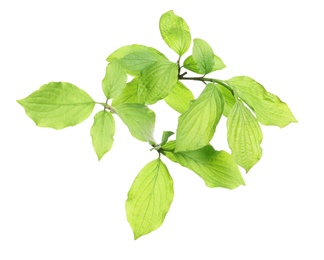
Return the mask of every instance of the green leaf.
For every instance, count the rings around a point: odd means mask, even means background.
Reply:
[[[275,95],[269,92],[260,84],[254,80],[248,77],[244,76],[240,76],[229,79],[227,82],[230,86],[244,102],[248,104],[251,109],[255,112],[257,118],[261,124],[266,125],[275,125],[280,127],[284,127],[292,122],[298,122],[292,113],[287,104],[283,102]]]
[[[160,19],[159,26],[162,37],[168,46],[181,56],[187,51],[190,45],[191,41],[191,36],[189,28],[187,24],[184,19],[174,14],[172,10],[163,14]]]
[[[178,68],[176,64],[168,61],[158,61],[153,65],[142,73],[138,80],[138,92],[139,100],[144,103],[149,104],[154,104],[159,100],[164,98],[172,91],[173,87],[177,84],[178,78]]]
[[[179,81],[176,84],[169,95],[164,98],[164,100],[169,106],[177,111],[182,114],[183,113],[188,109],[191,101],[195,99],[191,91],[186,87]]]
[[[184,152],[174,152],[175,144],[176,142],[172,141],[162,146],[163,152],[169,159],[193,171],[203,179],[208,187],[220,187],[229,189],[233,189],[241,185],[245,185],[244,181],[236,163],[234,161],[232,157],[227,152],[223,151],[216,151],[210,144],[204,147],[197,150]]]
[[[194,42],[192,56],[194,61],[195,61],[198,71],[202,74],[207,74],[213,71],[214,66],[215,62],[215,55],[212,49],[209,44],[205,41],[201,39],[200,39],[195,38],[193,42]]]
[[[106,74],[103,80],[102,81],[102,88],[105,95],[108,99],[113,98],[119,95],[125,87],[126,86],[127,76],[125,72],[125,70],[117,59],[115,59],[108,64],[106,68]]]
[[[93,147],[98,157],[99,161],[103,156],[106,153],[111,149],[114,140],[113,137],[115,133],[115,122],[113,117],[110,112],[108,112],[104,110],[97,113],[94,118],[94,122],[91,128],[90,135],[91,133]]]
[[[155,116],[154,112],[144,105],[135,103],[125,103],[118,105],[115,109],[118,115],[122,120],[128,128],[133,137],[137,138],[139,140],[147,142],[155,142],[153,137],[155,122]]]
[[[126,212],[128,221],[134,232],[134,240],[155,230],[161,226],[168,212],[174,196],[173,181],[165,164],[160,159],[156,159],[148,164],[141,170],[131,186],[126,203]]]
[[[247,172],[258,162],[262,155],[262,150],[260,146],[262,139],[262,133],[261,129],[257,120],[248,108],[244,106],[243,102],[238,99],[230,113],[228,117],[227,124],[228,133],[227,135],[229,146],[232,151],[232,155],[236,163],[243,167]]]
[[[163,144],[167,143],[168,140],[170,136],[171,136],[175,133],[171,131],[164,131],[162,136],[161,145],[165,145]]]
[[[164,54],[153,48],[141,45],[133,44],[135,45],[130,45],[124,46],[118,49],[108,56],[107,61],[110,62],[114,59],[118,59],[123,67],[126,69],[127,73],[131,75],[136,76],[140,75],[144,70],[148,68],[154,64],[158,61],[168,61]]]
[[[126,86],[121,93],[121,94],[116,97],[112,100],[112,106],[114,107],[120,105],[118,104],[127,103],[141,103],[139,99],[137,94],[138,78],[134,78],[132,81],[127,83]]]
[[[56,129],[61,129],[69,126],[73,126],[80,123],[90,116],[93,110],[95,103],[93,99],[84,91],[77,87],[67,82],[51,82],[44,85],[38,90],[34,92],[26,98],[16,101],[24,107],[27,115],[35,122],[37,126],[44,127],[50,127]]]
[[[196,73],[201,74],[205,74],[204,70],[200,70],[192,55],[191,55],[185,59],[183,66],[187,69]],[[211,72],[214,71],[220,70],[226,67],[226,66],[223,62],[218,56],[214,55],[214,64]]]
[[[224,103],[222,95],[214,84],[210,83],[206,87],[199,97],[194,101],[186,112],[179,117],[178,122],[178,126],[176,136],[176,152],[194,150],[196,150],[208,144],[212,138],[215,132],[216,127],[221,117],[224,107]]]
[[[221,92],[224,99],[224,108],[223,115],[227,117],[235,103],[236,102],[234,97],[230,90],[229,90],[225,87],[219,84],[216,84],[216,86],[220,92]]]

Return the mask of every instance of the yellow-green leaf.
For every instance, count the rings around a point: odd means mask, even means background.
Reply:
[[[139,173],[135,179],[128,193],[128,198],[126,202],[126,212],[128,221],[133,230],[135,239],[147,234],[155,230],[161,226],[168,212],[174,196],[173,181],[165,164],[160,159],[156,159],[145,166]]]
[[[241,185],[245,185],[244,181],[236,163],[235,163],[233,159],[227,152],[223,151],[216,151],[210,144],[204,147],[197,150],[184,152],[174,152],[175,145],[175,141],[171,141],[162,146],[162,150],[165,155],[171,160],[178,163],[184,167],[188,168],[193,171],[202,178],[208,187],[220,187],[229,189],[233,189]]]
[[[133,103],[124,103],[114,107],[118,115],[122,120],[128,128],[133,137],[137,138],[139,140],[147,142],[154,142],[153,133],[154,135],[155,117],[155,113],[146,106],[141,104]]]
[[[44,127],[48,127],[56,129],[61,129],[69,126],[73,126],[80,123],[90,116],[94,108],[95,102],[86,92],[72,84],[65,82],[51,82],[44,85],[38,90],[34,92],[26,98],[16,101],[24,107],[27,115],[35,122],[37,126]]]
[[[248,77],[244,76],[240,76],[229,79],[227,82],[230,86],[244,102],[248,104],[251,109],[255,112],[257,118],[261,124],[266,125],[275,125],[280,127],[284,127],[290,123],[294,122],[298,122],[292,113],[290,109],[287,104],[283,102],[275,95],[269,92],[260,84],[254,80]]]
[[[243,101],[237,100],[228,116],[227,125],[228,133],[227,131],[228,144],[232,151],[232,155],[236,163],[243,167],[247,172],[258,162],[262,155],[262,149],[260,145],[262,141],[262,133],[261,129],[257,120],[248,108],[244,106]]]
[[[178,81],[174,88],[172,90],[170,94],[164,98],[164,101],[171,107],[177,111],[182,114],[183,113],[188,109],[191,101],[195,99],[191,91],[183,84],[179,81]]]
[[[116,59],[114,60],[113,60],[107,65],[106,69],[106,73],[104,78],[102,81],[102,88],[105,95],[108,99],[113,98],[119,95],[125,87],[126,86],[127,76],[125,70],[117,59]]]
[[[118,104],[127,103],[141,103],[137,94],[138,80],[138,78],[134,78],[132,81],[127,83],[126,86],[121,93],[117,97],[113,98],[112,102],[112,106],[114,107],[120,105]]]
[[[213,70],[215,63],[215,55],[212,48],[211,47],[207,42],[201,39],[196,38],[193,42],[194,43],[193,47],[192,56],[193,59],[196,64],[198,71],[202,74],[207,74],[213,71]]]
[[[106,153],[110,150],[112,146],[114,141],[113,137],[115,133],[115,122],[113,117],[110,112],[104,110],[97,113],[94,118],[94,122],[91,128],[90,134],[92,138],[92,143],[95,151],[98,157],[99,161],[103,156]]]
[[[201,74],[206,74],[204,71],[204,70],[199,69],[199,68],[192,55],[190,55],[185,59],[184,64],[183,66],[187,69],[196,73]],[[212,70],[209,72],[212,72],[218,70],[224,69],[226,66],[220,58],[214,54],[214,64]]]
[[[178,68],[176,64],[168,61],[158,61],[153,65],[142,73],[138,80],[138,87],[137,92],[141,103],[150,104],[154,104],[159,100],[165,98],[172,91],[173,87],[177,84],[178,78]]]
[[[224,103],[222,95],[214,84],[210,83],[206,87],[199,97],[192,103],[186,112],[179,117],[178,121],[178,125],[176,135],[176,152],[194,150],[196,150],[205,146],[209,143],[213,136],[215,132],[216,127],[221,117],[224,107]]]
[[[114,59],[118,59],[123,67],[126,69],[127,73],[131,75],[136,76],[140,75],[143,71],[151,66],[157,62],[162,60],[166,61],[168,60],[165,55],[160,52],[152,47],[148,47],[143,45],[134,44],[130,45],[124,46],[118,49],[111,54],[107,59],[110,63]]]
[[[162,37],[168,46],[181,56],[187,51],[191,43],[191,36],[189,28],[187,24],[184,19],[174,14],[172,10],[163,14],[160,19],[159,26]]]
[[[162,135],[161,144],[162,146],[163,144],[164,146],[165,142],[166,144],[169,138],[170,137],[175,133],[171,131],[164,131]]]
[[[230,90],[229,90],[225,87],[219,84],[216,84],[216,86],[222,94],[222,95],[224,99],[224,108],[223,115],[227,117],[235,103],[235,99],[233,95]]]

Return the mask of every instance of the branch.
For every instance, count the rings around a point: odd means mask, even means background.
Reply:
[[[186,72],[182,73],[184,74],[178,75],[178,79],[181,80],[187,80],[200,81],[204,83],[207,82],[217,83],[223,86],[229,90],[233,95],[234,97],[234,92],[232,88],[225,82],[221,80],[217,79],[209,78],[205,78],[204,76],[200,77],[186,77],[184,76],[188,73]]]

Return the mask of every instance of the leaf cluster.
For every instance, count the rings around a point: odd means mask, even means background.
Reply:
[[[133,137],[150,145],[152,150],[157,150],[157,158],[143,167],[131,186],[126,203],[127,218],[133,230],[136,239],[155,230],[161,226],[173,200],[173,181],[166,165],[161,159],[161,155],[178,164],[189,169],[203,179],[207,186],[233,189],[241,185],[245,185],[239,166],[248,172],[260,159],[262,155],[261,143],[263,138],[260,124],[283,127],[297,121],[287,105],[275,95],[269,92],[259,83],[247,76],[239,76],[224,80],[207,77],[208,74],[226,67],[222,60],[215,54],[211,46],[203,39],[192,39],[189,27],[184,19],[169,11],[162,15],[159,22],[161,35],[166,44],[179,56],[177,62],[171,61],[163,54],[154,48],[137,44],[124,46],[116,50],[107,57],[106,73],[102,81],[103,102],[94,101],[86,92],[74,85],[66,82],[51,82],[42,86],[26,98],[16,101],[25,108],[26,113],[38,126],[59,129],[79,124],[90,116],[96,104],[102,106],[102,110],[96,113],[90,132],[94,149],[99,160],[112,148],[116,129],[115,116],[119,117],[126,126]],[[180,114],[174,140],[168,139],[175,134],[170,131],[164,131],[160,143],[154,140],[155,114],[148,106],[162,100]],[[215,134],[217,126],[222,116],[227,117],[227,138],[231,153],[215,150],[210,143]],[[200,82],[206,86],[196,99],[191,91],[183,83],[189,80]],[[181,62],[183,56],[188,50],[192,43],[192,53]],[[193,77],[186,77],[188,72],[199,74]]]

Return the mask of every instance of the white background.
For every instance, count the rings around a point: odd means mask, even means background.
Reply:
[[[0,144],[0,260],[43,259],[211,259],[263,259],[324,259],[323,166],[323,66],[324,54],[322,1],[286,1],[203,1],[143,1],[0,1],[0,66],[1,87],[0,104],[1,125]],[[207,188],[202,180],[192,172],[164,159],[175,182],[175,196],[174,201],[162,227],[156,231],[135,241],[125,215],[124,205],[130,185],[141,168],[156,157],[156,153],[148,151],[150,146],[131,137],[126,128],[118,119],[114,147],[99,163],[92,148],[89,130],[93,121],[92,116],[80,125],[59,131],[36,127],[15,100],[23,98],[50,81],[68,81],[85,90],[97,101],[105,101],[100,88],[106,65],[105,57],[120,46],[136,43],[155,47],[175,61],[177,57],[162,40],[158,27],[159,17],[171,8],[188,22],[193,37],[206,39],[228,67],[214,74],[216,78],[227,79],[233,76],[247,75],[262,83],[269,91],[276,94],[289,105],[299,122],[282,129],[275,127],[263,127],[263,159],[247,174],[243,173],[247,185],[232,191]],[[156,140],[164,130],[175,130],[177,115],[163,101],[151,107],[157,113]],[[213,144],[215,148],[228,150],[224,119],[218,127]],[[202,89],[203,85],[195,82],[188,85],[197,96]]]

